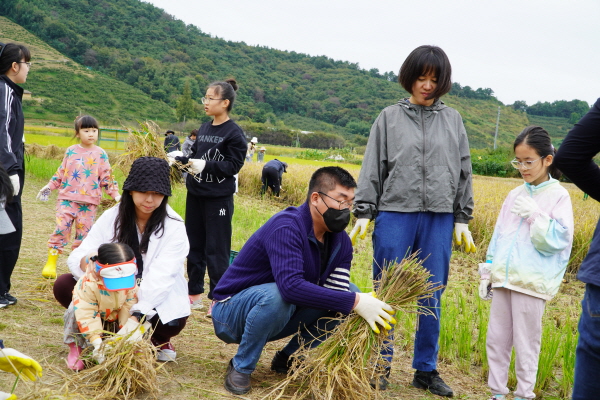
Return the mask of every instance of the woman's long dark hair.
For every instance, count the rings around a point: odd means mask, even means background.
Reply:
[[[137,238],[132,235],[137,235],[136,216],[135,206],[130,190],[123,190],[122,196],[119,205],[118,214],[115,220],[114,230],[115,234],[112,240],[116,242],[124,243],[134,248]],[[154,210],[147,223],[142,235],[142,239],[139,244],[139,249],[141,254],[147,253],[150,237],[154,233],[160,238],[164,232],[164,222],[168,215],[167,210],[168,196],[164,196],[163,200],[158,208]]]

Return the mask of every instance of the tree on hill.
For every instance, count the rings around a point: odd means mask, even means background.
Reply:
[[[187,80],[184,86],[183,93],[179,98],[177,102],[176,113],[178,121],[180,122],[194,118],[195,118],[196,114],[196,108],[193,100],[192,100],[190,84]]]

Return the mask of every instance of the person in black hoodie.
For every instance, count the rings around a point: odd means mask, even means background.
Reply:
[[[25,84],[30,67],[30,52],[25,46],[12,43],[0,43],[0,163],[7,172],[13,187],[13,199],[5,205],[6,212],[15,228],[15,232],[0,235],[0,307],[15,304],[18,300],[9,293],[11,286],[10,279],[18,258],[22,236],[22,218],[21,197],[24,180],[24,120],[22,108],[22,101],[23,89],[16,84]]]
[[[213,117],[213,121],[201,125],[189,157],[175,157],[184,164],[190,163],[193,174],[187,174],[186,183],[188,191],[186,203],[185,223],[190,246],[190,250],[187,261],[188,287],[192,309],[201,309],[204,290],[204,276],[207,269],[210,281],[208,297],[211,301],[214,288],[229,265],[232,230],[231,224],[234,207],[233,195],[235,191],[235,176],[243,166],[247,148],[247,143],[243,131],[229,116],[236,96],[237,84],[233,78],[223,82],[215,82],[209,85],[202,100],[206,114]],[[211,317],[212,303],[206,315]]]

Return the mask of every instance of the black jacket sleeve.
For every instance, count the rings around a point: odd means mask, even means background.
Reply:
[[[564,140],[557,153],[554,162],[555,166],[560,170],[582,190],[596,200],[600,202],[600,170],[597,164],[593,160],[594,156],[600,152],[600,100],[599,98],[591,109],[575,126],[568,134]]]

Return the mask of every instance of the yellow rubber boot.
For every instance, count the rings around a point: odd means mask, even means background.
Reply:
[[[50,248],[48,254],[48,258],[47,262],[42,271],[42,276],[51,279],[55,279],[56,275],[57,261],[59,254],[58,250],[54,249],[55,248]]]

